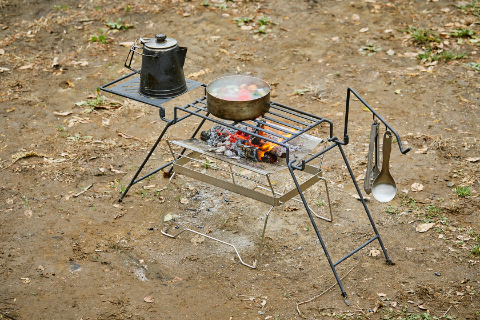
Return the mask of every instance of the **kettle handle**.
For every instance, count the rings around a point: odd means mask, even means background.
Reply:
[[[131,65],[133,58],[134,53],[136,53],[143,56],[156,57],[153,55],[148,55],[138,51],[135,49],[139,49],[143,50],[143,48],[137,45],[137,41],[138,41],[143,44],[145,40],[149,40],[145,38],[139,38],[135,40],[130,49],[124,64],[125,67],[130,70],[136,73],[140,74],[141,69],[137,70],[133,69]]]

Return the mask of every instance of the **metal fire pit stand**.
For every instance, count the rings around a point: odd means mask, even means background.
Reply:
[[[330,266],[338,284],[343,296],[348,298],[336,270],[338,265],[377,239],[388,264],[393,264],[388,255],[350,166],[342,146],[349,144],[348,127],[348,122],[351,94],[355,95],[358,99],[373,115],[373,120],[377,119],[385,125],[395,136],[401,153],[405,154],[410,151],[410,147],[404,151],[399,134],[352,89],[348,88],[347,92],[343,142],[333,134],[333,123],[329,120],[322,118],[279,104],[271,103],[275,111],[280,109],[289,114],[295,114],[306,119],[311,119],[314,123],[302,129],[298,136],[325,122],[330,125],[330,135],[328,140],[331,144],[319,152],[305,159],[299,160],[291,157],[287,146],[287,166],[297,189],[295,193],[299,195],[304,206]],[[333,263],[316,223],[312,212],[303,194],[304,190],[298,180],[295,171],[308,171],[312,167],[307,164],[337,147],[340,152],[375,234],[376,235],[337,261]],[[126,82],[110,88],[114,84],[135,75],[133,73],[100,87],[104,91],[152,105],[160,109],[160,118],[167,124],[119,200],[121,202],[131,186],[167,167],[173,165],[172,170],[182,170],[180,161],[194,159],[193,154],[183,155],[188,148],[183,148],[177,158],[142,177],[137,179],[138,176],[170,126],[192,116],[203,118],[192,135],[193,139],[207,120],[219,124],[235,127],[238,123],[229,124],[211,117],[206,108],[205,96],[183,107],[174,107],[174,119],[165,119],[165,109],[160,105],[170,99],[150,99],[138,94],[138,76]],[[204,86],[206,91],[206,85],[190,80],[186,80],[189,91],[199,86]],[[182,111],[187,114],[178,117],[178,111]],[[272,140],[272,142],[285,146],[285,145]],[[265,231],[266,221],[265,222],[262,239]],[[287,117],[285,121],[292,121]],[[270,120],[268,116],[264,121]],[[275,198],[275,191],[272,196]],[[265,121],[263,124],[269,125]],[[136,78],[137,84],[134,84]],[[265,220],[267,220],[269,211]]]
[[[169,180],[162,219],[161,233],[172,238],[174,238],[184,232],[189,231],[202,236],[230,246],[234,249],[239,259],[242,264],[251,268],[256,268],[259,262],[263,245],[264,237],[269,215],[274,207],[281,205],[291,199],[295,201],[302,202],[303,201],[293,198],[299,194],[296,187],[288,192],[280,193],[275,191],[275,187],[272,183],[271,174],[284,170],[287,166],[272,166],[269,163],[264,166],[267,170],[260,169],[240,163],[230,158],[212,153],[207,151],[210,147],[203,142],[195,139],[181,141],[171,141],[167,140],[167,144],[174,159],[173,169],[173,173]],[[257,200],[270,206],[265,218],[261,237],[256,258],[251,265],[244,262],[239,253],[236,247],[232,244],[196,231],[189,228],[184,228],[175,234],[171,234],[166,231],[164,227],[164,219],[167,209],[170,191],[170,184],[175,174],[181,174],[223,189]],[[321,180],[324,181],[330,214],[330,218],[323,217],[318,215],[310,208],[311,212],[318,218],[331,222],[333,218],[327,182],[323,176],[323,172],[321,168],[322,161],[321,160],[317,168],[306,164],[304,171],[311,175],[311,177],[299,185],[303,192]],[[199,159],[200,155],[205,155],[227,164],[225,169],[215,164],[215,170],[225,174],[232,179],[227,181],[185,166],[187,163],[194,162],[199,167],[212,166],[211,163]],[[233,167],[250,170],[260,177],[247,177],[233,170]],[[240,183],[246,181],[254,183],[254,186],[250,188],[246,187]],[[175,146],[185,150],[186,149],[191,152],[186,155],[179,151],[176,151]],[[317,145],[322,139],[308,141]],[[260,188],[260,192],[255,190]]]

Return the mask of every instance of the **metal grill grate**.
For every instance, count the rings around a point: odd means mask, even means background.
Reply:
[[[212,116],[208,113],[206,101],[206,96],[182,107],[174,107],[174,120],[175,123],[191,116],[196,116],[215,123],[276,144],[285,147],[287,152],[286,157],[287,164],[289,162],[290,148],[287,143],[295,139],[300,137],[310,130],[325,122],[330,123],[330,131],[334,130],[330,120],[300,111],[275,102],[270,102],[270,110],[262,116],[256,119],[237,122],[218,118]],[[280,131],[291,134],[291,136],[287,137],[277,132]],[[279,139],[268,138],[271,136],[275,137]],[[278,141],[281,137],[282,141]]]

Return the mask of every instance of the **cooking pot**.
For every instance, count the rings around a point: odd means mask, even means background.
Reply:
[[[125,67],[140,74],[140,83],[139,92],[146,96],[158,98],[171,98],[187,92],[187,87],[183,69],[184,64],[187,51],[187,47],[179,47],[176,40],[168,37],[164,34],[158,34],[153,38],[144,38],[136,39],[132,46],[125,62]],[[137,70],[130,68],[134,53],[142,55],[142,64],[141,69]],[[137,45],[138,41],[142,46]],[[142,52],[136,51],[141,49]]]
[[[251,120],[263,115],[270,109],[270,87],[268,83],[258,78],[244,75],[234,75],[216,79],[209,83],[207,87],[207,110],[216,117],[228,120],[238,121]],[[231,90],[232,94],[223,96],[218,92],[223,91],[227,91]],[[245,90],[247,97],[238,94],[240,90]],[[257,94],[257,90],[249,90],[256,87],[259,91],[261,89],[264,94]],[[250,92],[255,92],[254,96],[249,99]]]

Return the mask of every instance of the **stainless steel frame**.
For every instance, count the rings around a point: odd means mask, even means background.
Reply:
[[[232,247],[235,251],[241,263],[246,266],[252,268],[256,268],[259,263],[264,239],[265,232],[269,216],[274,207],[281,205],[289,200],[293,200],[302,203],[302,200],[293,198],[299,195],[298,189],[294,187],[289,191],[282,194],[274,190],[274,186],[271,182],[271,172],[266,172],[260,169],[240,163],[228,163],[228,169],[221,168],[220,166],[216,166],[217,170],[224,172],[231,177],[232,181],[223,180],[186,167],[189,162],[197,162],[203,166],[208,165],[204,160],[198,159],[202,154],[220,161],[225,161],[225,158],[214,153],[207,153],[197,147],[192,152],[191,147],[192,138],[190,140],[190,147],[183,141],[171,141],[167,140],[167,144],[174,159],[173,164],[173,173],[169,181],[165,202],[162,218],[161,233],[171,238],[175,238],[186,230],[207,238]],[[164,221],[167,210],[171,182],[175,174],[181,174],[209,184],[259,201],[271,206],[266,215],[256,258],[252,264],[245,263],[236,247],[232,244],[224,241],[204,234],[189,228],[185,228],[174,234],[168,233],[164,228]],[[323,175],[320,163],[318,168],[306,164],[304,172],[313,175],[301,184],[299,189],[303,192],[314,185],[322,179],[325,185],[327,196],[330,215],[330,218],[323,217],[318,215],[309,208],[316,217],[331,222],[333,218],[327,182]],[[263,177],[264,181],[259,178],[254,178],[242,175],[233,171],[232,165],[241,167],[252,171]],[[255,186],[248,188],[239,184],[242,179],[246,181],[253,182]],[[175,150],[173,144],[177,147],[190,149],[191,153],[185,154]],[[257,188],[266,192],[256,191]],[[286,170],[286,166],[282,167]]]

